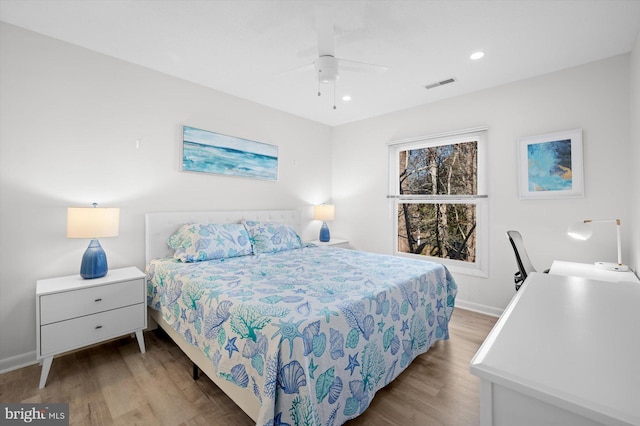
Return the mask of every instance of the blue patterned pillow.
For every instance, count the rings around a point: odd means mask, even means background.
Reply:
[[[242,221],[248,232],[253,246],[254,254],[266,253],[270,253],[287,250],[297,249],[303,246],[301,239],[292,226],[280,223],[252,221]]]
[[[184,224],[168,239],[168,245],[175,250],[174,257],[183,262],[194,262],[248,255],[252,254],[252,248],[247,231],[242,224]]]

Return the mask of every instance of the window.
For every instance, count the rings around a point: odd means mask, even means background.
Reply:
[[[392,142],[390,146],[390,197],[394,202],[394,254],[428,259],[446,264],[450,270],[480,276],[487,276],[487,204],[485,170],[486,128],[481,128]]]

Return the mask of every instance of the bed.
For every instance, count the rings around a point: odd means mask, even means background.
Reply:
[[[442,264],[345,249],[315,246],[301,242],[282,244],[279,235],[300,233],[300,213],[294,209],[265,211],[179,212],[146,214],[147,301],[150,315],[202,371],[259,425],[338,425],[361,414],[369,405],[376,392],[397,377],[412,361],[437,341],[448,339],[448,323],[453,310],[457,287],[447,269]],[[175,243],[178,229],[194,228],[183,224],[238,224],[242,221],[253,249],[251,253],[236,249],[210,261],[181,256],[166,243]],[[277,242],[276,248],[261,249],[264,235]]]

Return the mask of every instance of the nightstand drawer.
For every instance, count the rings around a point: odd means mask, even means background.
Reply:
[[[74,290],[41,296],[40,305],[40,324],[44,325],[92,314],[139,303],[144,302],[144,279],[138,279],[129,281]]]
[[[141,329],[145,327],[145,319],[146,311],[144,303],[108,311],[42,326],[40,334],[40,357],[48,354],[57,353],[94,343]]]

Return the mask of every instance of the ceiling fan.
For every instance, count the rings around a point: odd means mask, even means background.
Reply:
[[[383,74],[389,69],[384,66],[339,58],[335,57],[335,40],[334,27],[332,22],[325,10],[319,8],[315,10],[318,51],[318,57],[313,63],[301,68],[307,68],[311,66],[315,69],[316,75],[318,82],[318,96],[321,96],[320,84],[334,84],[334,104],[333,109],[336,109],[335,100],[335,84],[339,77],[341,70],[365,73]]]

